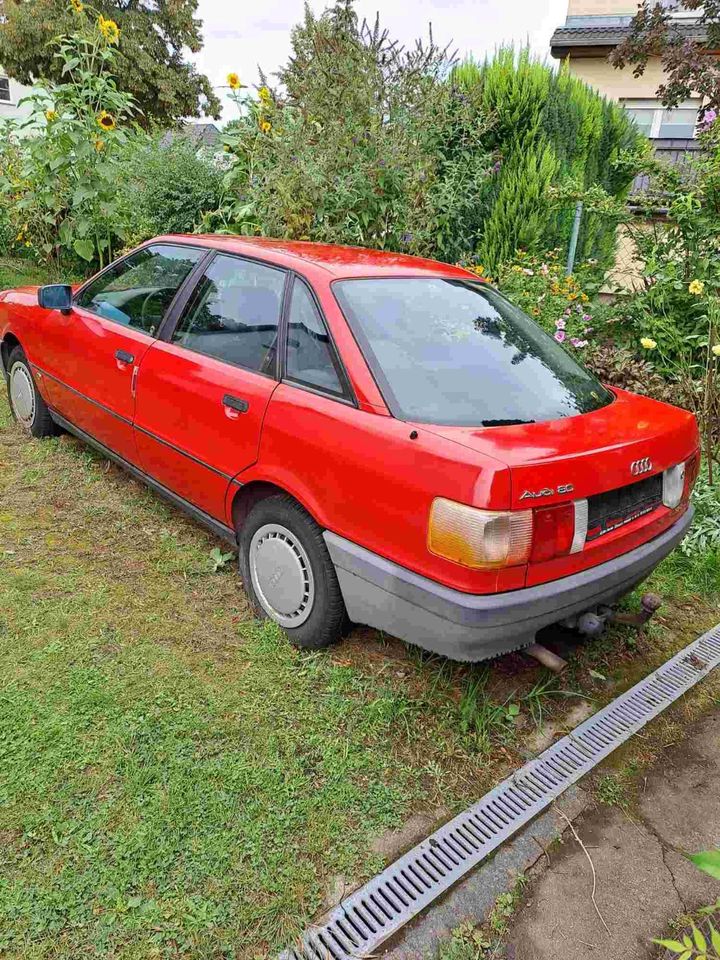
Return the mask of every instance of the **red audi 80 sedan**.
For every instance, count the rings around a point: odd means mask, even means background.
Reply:
[[[75,289],[62,284],[0,292],[0,339],[2,363],[14,419],[35,438],[66,430],[92,444],[237,547],[243,584],[258,615],[272,618],[299,647],[319,648],[339,639],[349,622],[366,624],[455,659],[478,660],[531,645],[540,628],[611,604],[636,587],[683,538],[693,518],[690,496],[699,468],[699,438],[694,416],[672,406],[602,385],[546,333],[489,285],[461,268],[402,255],[328,245],[220,236],[162,236],[145,244]]]

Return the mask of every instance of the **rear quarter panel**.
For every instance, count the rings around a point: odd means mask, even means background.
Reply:
[[[382,556],[448,586],[465,591],[483,593],[522,587],[525,568],[486,572],[472,571],[433,555],[427,548],[427,527],[432,500],[439,496],[499,509],[510,506],[510,474],[506,466],[486,456],[419,429],[417,440],[410,439],[411,427],[401,421],[347,405],[282,382],[273,395],[265,417],[258,463],[238,477],[243,484],[257,479],[277,484],[297,498],[322,526]]]

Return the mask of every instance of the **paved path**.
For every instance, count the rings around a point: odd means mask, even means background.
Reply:
[[[665,935],[669,919],[713,902],[720,896],[720,884],[701,873],[681,854],[720,846],[720,709],[696,725],[683,743],[666,752],[661,762],[649,772],[638,808],[632,819],[616,808],[602,806],[581,816],[573,825],[591,855],[597,875],[596,901],[610,932],[609,936],[591,903],[592,875],[588,860],[569,830],[559,852],[533,868],[529,902],[516,918],[508,938],[507,957],[516,960],[620,960],[657,956],[658,948],[651,945],[652,938]]]

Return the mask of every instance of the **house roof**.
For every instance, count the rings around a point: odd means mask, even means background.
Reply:
[[[195,142],[198,148],[202,146],[213,147],[218,143],[221,135],[220,130],[212,123],[200,123],[196,124],[188,123],[183,123],[178,128],[166,132],[163,137],[161,142],[164,147],[173,142],[178,136]]]
[[[564,26],[556,29],[551,39],[551,54],[560,60],[573,51],[592,48],[613,48],[620,44],[630,33],[630,24],[604,23],[597,25]],[[690,40],[702,42],[707,39],[707,29],[695,21],[688,22],[672,22],[668,29],[675,35]]]

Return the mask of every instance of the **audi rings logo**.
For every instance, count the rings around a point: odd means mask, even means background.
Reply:
[[[639,476],[649,472],[653,469],[652,459],[648,458],[645,458],[632,462],[630,466],[630,471],[633,476]]]

